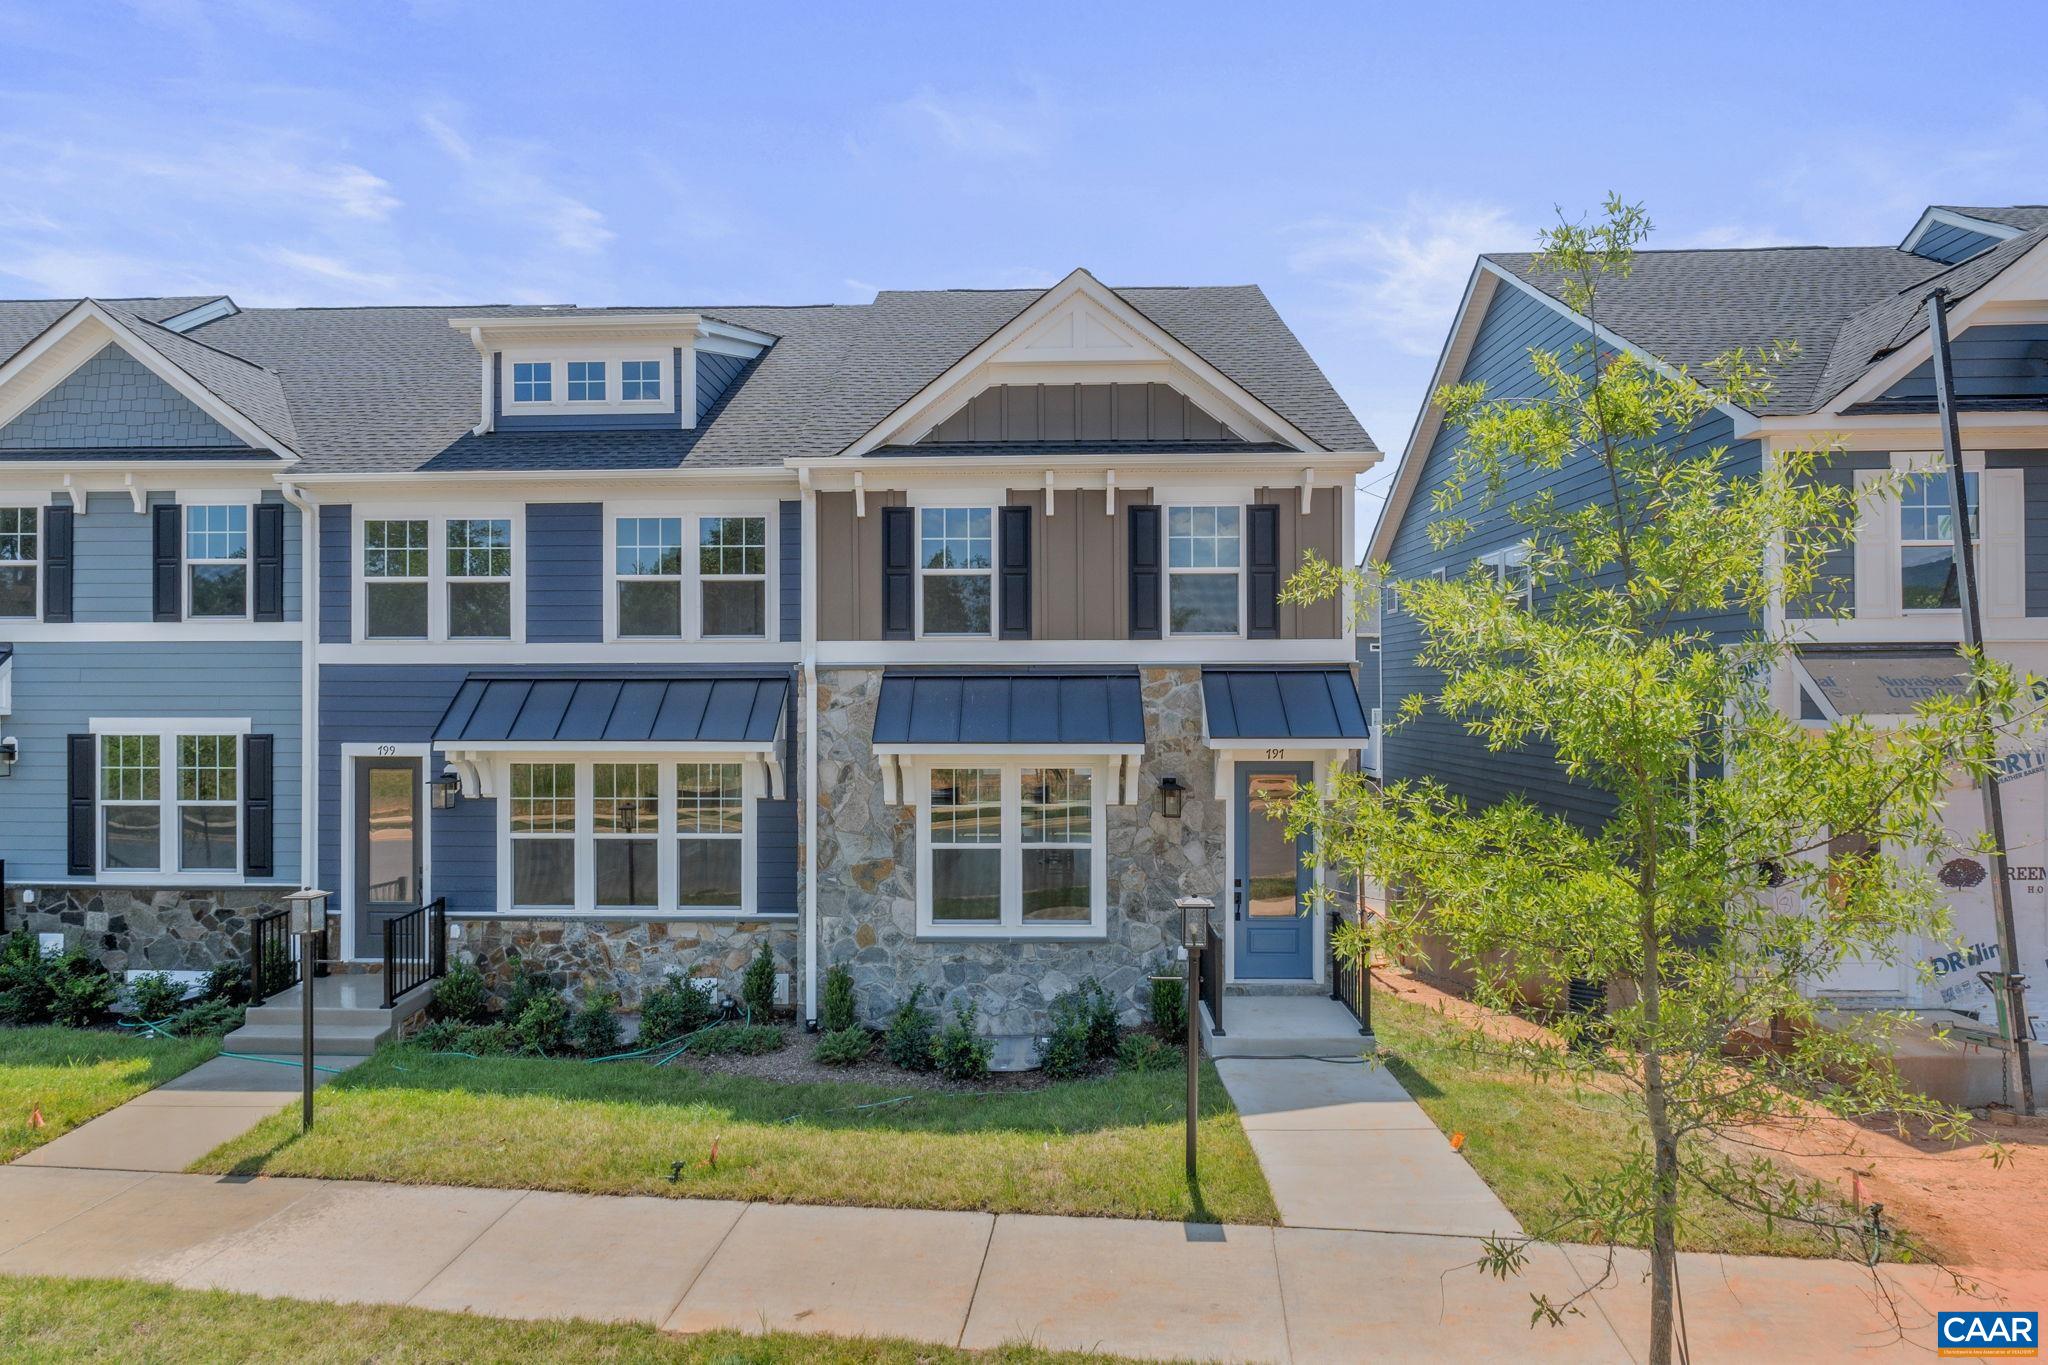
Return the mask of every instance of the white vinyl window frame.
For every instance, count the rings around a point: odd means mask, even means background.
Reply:
[[[42,505],[32,502],[0,498],[0,570],[15,574],[26,567],[29,587],[29,610],[24,613],[0,613],[0,620],[19,622],[41,620],[44,571],[42,562],[46,524]]]
[[[246,835],[245,743],[252,727],[248,718],[94,718],[89,719],[88,729],[94,738],[94,880],[111,884],[139,882],[167,886],[222,886],[243,884]],[[230,866],[213,869],[185,869],[182,864],[182,810],[188,806],[230,807],[235,811],[233,857]],[[221,738],[233,740],[233,799],[185,798],[181,794],[180,740],[190,738]],[[158,859],[155,867],[108,868],[106,845],[108,807],[154,807],[158,814]],[[146,770],[130,763],[120,769],[142,779],[132,787],[108,794],[110,742],[132,739],[153,741],[155,760]]]
[[[688,642],[755,645],[776,640],[780,586],[780,528],[777,504],[770,499],[708,498],[697,500],[650,499],[606,503],[604,510],[603,552],[605,568],[604,639],[606,643]],[[703,520],[736,517],[762,519],[766,546],[762,635],[707,635],[703,634],[702,583],[721,576],[702,574],[698,540]],[[619,523],[631,519],[671,519],[678,520],[681,549],[679,575],[620,574],[618,567]],[[677,582],[680,600],[680,633],[676,635],[621,634],[618,585],[636,581]]]
[[[350,538],[351,592],[351,638],[355,643],[382,646],[498,647],[525,642],[527,585],[525,508],[521,504],[479,503],[474,505],[396,506],[372,503],[356,505],[352,512]],[[371,578],[366,575],[367,523],[388,521],[427,522],[427,575],[423,578]],[[473,579],[448,572],[448,523],[465,521],[509,521],[510,575]],[[449,636],[449,585],[451,581],[506,581],[510,583],[511,615],[509,636]],[[425,582],[429,626],[424,636],[373,636],[368,633],[368,586],[375,582]]]
[[[498,911],[508,916],[571,917],[624,920],[729,920],[786,917],[794,912],[758,912],[757,851],[760,801],[768,794],[767,774],[761,760],[728,752],[564,751],[558,752],[519,752],[492,756],[494,790],[499,794],[496,822]],[[740,832],[743,903],[737,907],[686,907],[679,904],[677,795],[677,765],[735,763],[741,766],[742,828]],[[595,766],[601,764],[648,764],[657,765],[659,801],[656,839],[659,903],[652,907],[599,906],[596,902]],[[517,905],[513,900],[511,844],[515,838],[560,836],[515,836],[511,829],[511,766],[524,763],[573,765],[575,774],[574,839],[574,899],[568,904],[542,906]]]
[[[253,505],[240,501],[196,502],[180,504],[181,585],[183,620],[230,621],[250,619],[253,594]],[[237,567],[242,573],[241,607],[238,612],[198,614],[195,610],[195,569]],[[239,557],[218,552],[231,546],[237,536],[243,549]],[[210,525],[215,513],[226,514],[226,526]]]
[[[711,512],[699,514],[693,519],[696,531],[695,560],[696,582],[694,593],[699,631],[702,638],[765,640],[769,633],[770,598],[769,594],[770,518],[763,516]],[[716,583],[754,583],[759,584],[761,631],[745,634],[726,633],[710,634],[703,629],[707,616],[704,607],[707,586]],[[758,547],[744,540],[737,544],[707,545],[703,539],[706,526],[717,525],[722,528],[729,522],[760,522],[761,538]],[[707,571],[704,566],[705,551],[714,551],[722,557],[731,551],[743,555],[750,549],[759,549],[761,566],[758,572]]]
[[[597,852],[605,845],[648,844],[659,866],[659,807],[663,798],[660,764],[624,754],[617,761],[597,760],[591,764],[593,822],[591,827],[593,904],[597,904],[599,872]],[[607,911],[651,911],[661,907],[657,874],[656,894],[647,901],[605,901],[601,907]],[[608,807],[608,820],[598,819],[599,809]],[[623,778],[632,785],[623,791],[620,784]]]
[[[1107,934],[1107,807],[1119,770],[1117,761],[1097,755],[1032,754],[1024,757],[966,753],[916,759],[906,774],[905,783],[917,806],[917,937],[924,939],[1100,939]],[[1001,914],[995,923],[934,921],[932,901],[932,789],[934,772],[948,769],[993,770],[1001,776],[1001,843],[972,846],[999,848],[1001,863]],[[1085,921],[1027,922],[1023,916],[1023,822],[1022,781],[1025,770],[1070,769],[1087,771],[1090,788],[1090,840],[1073,846],[1090,850],[1090,917]]]
[[[1194,640],[1224,640],[1248,638],[1247,566],[1245,561],[1249,540],[1248,502],[1190,496],[1161,501],[1161,595],[1160,618],[1164,637]],[[1228,510],[1236,513],[1236,566],[1194,565],[1175,567],[1173,563],[1173,524],[1175,511],[1192,512]],[[1236,629],[1231,632],[1178,630],[1173,625],[1173,587],[1176,577],[1233,576],[1236,587]],[[1219,539],[1217,532],[1198,538]]]
[[[1479,561],[1498,585],[1508,588],[1513,596],[1525,610],[1531,606],[1533,599],[1530,569],[1531,547],[1527,542],[1522,542],[1485,555]]]
[[[660,403],[665,401],[667,386],[664,374],[670,363],[658,357],[642,357],[624,356],[619,361],[619,402],[624,403],[646,402]],[[636,385],[635,393],[627,393],[627,385]]]
[[[1938,464],[1913,467],[1891,506],[1890,524],[1894,537],[1896,582],[1891,585],[1896,592],[1901,616],[1932,616],[1960,612],[1960,600],[1956,606],[1916,607],[1905,604],[1905,556],[1910,549],[1940,549],[1953,555],[1953,537],[1927,533],[1927,517],[1948,518],[1950,507],[1946,472]],[[1980,576],[1983,572],[1985,543],[1982,498],[1985,482],[1982,471],[1966,467],[1964,473],[1972,542]],[[1905,525],[1909,512],[1922,519],[1920,535],[1908,535]]]
[[[438,528],[439,544],[436,551],[443,580],[437,591],[441,597],[445,627],[451,640],[509,640],[517,638],[518,559],[514,545],[513,519],[504,515],[466,516],[441,517]],[[501,634],[455,634],[453,630],[455,591],[457,587],[487,584],[504,584],[507,603],[506,630]],[[462,526],[464,536],[474,536],[473,526],[505,526],[504,573],[498,573],[488,557],[500,553],[500,548],[469,543],[459,546],[454,543],[457,528]],[[472,572],[481,561],[484,571]]]
[[[672,368],[675,364],[674,346],[614,343],[603,344],[554,343],[512,348],[499,352],[502,413],[508,416],[587,416],[591,414],[663,414],[673,410]],[[543,365],[549,367],[549,389],[547,398],[519,397],[518,366]],[[572,366],[601,365],[602,397],[572,397]],[[655,362],[654,393],[647,394],[645,376],[635,381],[640,397],[624,398],[624,367],[627,362],[641,364]]]
[[[912,529],[915,559],[914,614],[915,638],[941,640],[977,640],[997,638],[1000,624],[1000,597],[997,577],[1000,566],[1000,507],[973,497],[935,495],[911,504],[913,519]],[[954,511],[984,514],[988,519],[989,562],[986,568],[968,567],[927,568],[925,550],[925,513]],[[979,632],[931,632],[926,627],[925,586],[928,580],[945,577],[982,578],[988,583],[989,629]]]

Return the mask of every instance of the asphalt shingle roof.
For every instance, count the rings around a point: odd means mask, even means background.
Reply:
[[[865,305],[596,309],[487,306],[246,309],[179,335],[153,324],[208,301],[203,298],[102,301],[208,387],[301,454],[306,471],[353,471],[719,468],[776,465],[789,456],[835,456],[1042,295],[1028,290],[884,291]],[[693,430],[470,433],[479,418],[479,364],[468,337],[447,325],[450,317],[653,312],[691,311],[776,338]],[[1371,439],[1256,286],[1119,289],[1121,297],[1327,449],[1371,449]],[[11,354],[60,317],[75,301],[0,302],[0,357]]]

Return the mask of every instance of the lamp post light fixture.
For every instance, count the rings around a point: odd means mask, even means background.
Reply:
[[[0,777],[10,776],[13,767],[19,758],[19,739],[13,736],[0,737]]]
[[[1182,945],[1186,962],[1184,992],[1186,1024],[1185,1054],[1186,1068],[1185,1167],[1191,1187],[1197,1179],[1197,1123],[1199,1111],[1199,1068],[1200,1064],[1199,993],[1202,954],[1209,941],[1209,917],[1214,908],[1213,900],[1201,897],[1179,897],[1174,904],[1182,916]]]
[[[1186,789],[1177,776],[1168,775],[1162,779],[1160,785],[1160,799],[1161,813],[1165,818],[1176,820],[1182,817],[1183,797]]]
[[[285,898],[289,909],[289,928],[299,936],[302,1044],[302,1133],[310,1131],[313,1122],[314,1056],[314,991],[315,967],[322,952],[326,934],[329,892],[308,888],[293,893]]]
[[[453,766],[444,768],[443,772],[430,783],[432,809],[442,811],[454,809],[460,792],[461,778]]]

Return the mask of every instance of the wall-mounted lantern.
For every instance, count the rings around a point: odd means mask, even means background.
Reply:
[[[1183,798],[1185,788],[1177,776],[1167,776],[1160,782],[1160,792],[1161,814],[1168,819],[1181,819]]]
[[[434,810],[449,810],[455,807],[460,792],[461,780],[456,770],[452,766],[446,768],[431,784],[431,805]]]
[[[19,739],[12,736],[0,737],[0,777],[11,776],[12,769],[19,757]]]

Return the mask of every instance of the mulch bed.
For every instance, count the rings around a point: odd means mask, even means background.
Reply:
[[[1041,1070],[991,1073],[986,1079],[953,1082],[935,1072],[914,1072],[901,1069],[888,1062],[879,1040],[868,1060],[852,1066],[832,1066],[818,1062],[813,1055],[822,1034],[810,1033],[795,1025],[780,1026],[786,1045],[780,1050],[753,1056],[734,1054],[694,1056],[687,1051],[669,1065],[684,1066],[704,1073],[742,1076],[784,1083],[851,1082],[891,1088],[957,1092],[1032,1091],[1056,1083]],[[1089,1075],[1113,1073],[1114,1063],[1104,1062],[1091,1069]]]

